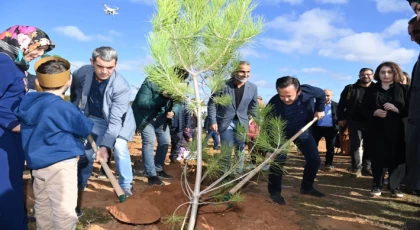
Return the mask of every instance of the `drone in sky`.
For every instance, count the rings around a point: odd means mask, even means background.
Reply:
[[[118,7],[116,8],[112,8],[110,7],[105,4],[104,5],[104,12],[109,15],[113,15],[112,16],[119,14],[118,13],[119,8]]]

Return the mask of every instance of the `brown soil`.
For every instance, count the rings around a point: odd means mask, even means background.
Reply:
[[[334,161],[339,169],[333,172],[319,171],[316,186],[329,195],[325,198],[316,198],[303,196],[299,193],[299,189],[303,170],[302,166],[304,162],[302,155],[292,154],[285,168],[289,174],[284,178],[282,195],[286,198],[287,205],[281,206],[273,203],[268,196],[266,175],[261,175],[248,183],[241,191],[246,201],[228,210],[226,204],[214,206],[200,206],[198,215],[196,229],[206,229],[211,230],[224,229],[311,229],[401,229],[405,220],[414,219],[419,215],[418,209],[420,201],[408,195],[402,200],[393,202],[392,198],[371,199],[368,194],[371,184],[371,179],[367,177],[352,179],[344,169],[348,167],[349,157],[336,157]],[[118,200],[108,180],[102,180],[92,176],[83,201],[85,223],[83,228],[93,230],[108,229],[131,230],[180,229],[164,223],[178,207],[188,201],[181,188],[180,176],[182,169],[180,163],[165,165],[165,171],[174,176],[173,180],[164,181],[166,185],[157,187],[148,187],[146,177],[135,177],[133,183],[133,196],[124,203],[118,205]],[[148,225],[135,225],[127,224],[112,218],[105,208],[116,204],[118,208],[126,208],[130,210],[123,210],[128,216],[116,218],[129,222],[140,213],[144,213],[141,206],[135,202],[148,202],[157,209],[161,216],[160,220]],[[140,138],[136,136],[133,142],[129,145],[133,160],[140,159],[141,149]],[[33,195],[30,180],[30,176],[26,175],[27,197],[27,204],[30,214],[33,209]],[[91,209],[96,208],[111,220],[105,222],[98,221],[96,217],[89,217],[85,214]],[[180,216],[184,216],[189,206],[185,205],[179,208],[176,214]],[[99,165],[95,164],[93,176],[99,171]],[[158,214],[151,209],[150,216]],[[325,149],[322,143],[320,147],[321,152]],[[115,173],[114,161],[111,166]]]
[[[151,205],[148,201],[144,200],[134,199],[128,199],[127,201],[122,203],[106,207],[106,208],[111,214],[115,218],[120,221],[125,223],[136,224],[150,224],[155,222],[160,219],[161,215],[159,210],[155,206]]]

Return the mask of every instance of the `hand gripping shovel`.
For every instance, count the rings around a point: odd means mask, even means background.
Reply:
[[[133,224],[150,224],[155,222],[160,219],[160,212],[155,206],[151,205],[148,201],[144,200],[135,199],[131,199],[127,202],[127,197],[117,181],[115,177],[104,159],[100,158],[99,161],[107,176],[110,181],[115,192],[120,202],[120,204],[115,205],[106,207],[113,217],[122,222]],[[98,150],[97,145],[90,134],[87,138],[92,147],[93,151],[96,153]]]
[[[315,118],[307,124],[285,143],[278,150],[273,153],[262,163],[254,169],[243,179],[225,195],[223,199],[224,201],[228,201],[232,196],[234,194],[241,188],[251,179],[266,165],[267,165],[270,160],[275,159],[276,156],[282,152],[284,146],[288,146],[292,142],[304,132],[311,126],[312,126],[314,122],[318,120],[315,116]],[[230,203],[229,202],[228,207],[229,208],[233,207],[234,206]]]

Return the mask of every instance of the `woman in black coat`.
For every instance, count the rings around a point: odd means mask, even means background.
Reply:
[[[362,113],[367,121],[365,144],[365,148],[369,148],[371,155],[372,169],[374,184],[370,193],[374,196],[380,196],[382,191],[383,183],[383,178],[385,173],[384,168],[388,168],[390,181],[389,186],[393,197],[403,197],[403,193],[399,189],[400,184],[404,176],[405,150],[405,136],[403,118],[407,116],[408,112],[408,103],[407,98],[408,86],[399,83],[405,78],[401,69],[396,63],[390,62],[384,62],[377,67],[374,78],[377,82],[374,87],[369,88],[365,93],[362,104]]]

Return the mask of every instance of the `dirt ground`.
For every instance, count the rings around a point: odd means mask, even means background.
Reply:
[[[289,230],[300,229],[338,229],[342,230],[359,229],[367,230],[380,229],[413,229],[406,224],[420,220],[420,198],[412,195],[406,195],[400,199],[391,198],[389,191],[384,191],[382,196],[378,198],[371,197],[369,193],[373,181],[368,177],[352,178],[346,170],[349,166],[350,158],[346,156],[335,156],[334,162],[336,170],[330,172],[324,171],[322,166],[315,183],[315,187],[328,195],[323,198],[317,198],[301,195],[299,191],[304,162],[303,156],[292,150],[285,168],[288,174],[284,177],[282,195],[286,198],[287,205],[281,206],[273,203],[268,196],[266,174],[262,174],[252,180],[242,191],[245,201],[231,209],[224,211],[226,206],[221,205],[213,207],[205,206],[200,208],[196,229],[216,230],[221,229],[285,229]],[[148,187],[146,177],[135,177],[133,184],[133,197],[129,198],[127,202],[137,199],[145,199],[159,209],[162,217],[156,223],[148,225],[132,225],[124,224],[114,219],[106,210],[106,206],[117,204],[118,200],[108,180],[99,179],[95,177],[99,170],[99,165],[95,164],[94,172],[90,180],[83,203],[84,214],[79,220],[78,229],[84,229],[97,230],[102,229],[137,230],[173,229],[171,225],[165,223],[179,205],[187,201],[180,184],[181,167],[179,163],[166,165],[165,170],[175,179],[165,181],[166,186],[154,187]],[[24,175],[27,191],[27,205],[29,213],[33,212],[34,201],[29,174]],[[136,136],[129,145],[131,154],[133,159],[140,159],[141,147],[139,137]],[[186,205],[177,211],[178,216],[184,215],[186,211]],[[321,153],[326,151],[322,142],[319,148]],[[35,224],[31,223],[29,229],[36,229]],[[115,170],[115,166],[112,161],[111,168]]]

